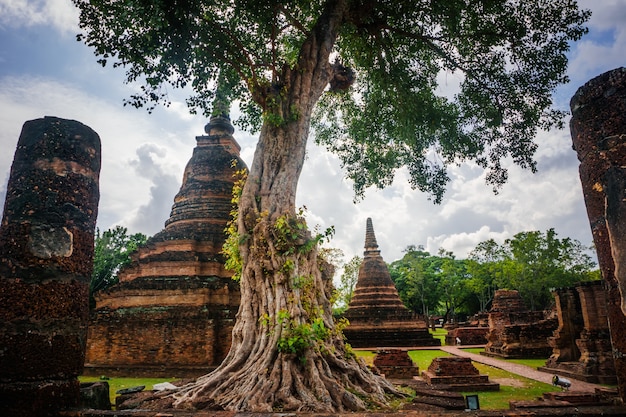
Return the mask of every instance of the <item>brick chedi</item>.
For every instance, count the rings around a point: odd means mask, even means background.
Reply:
[[[182,186],[174,201],[170,216],[163,230],[152,237],[133,255],[131,264],[118,273],[120,283],[96,295],[96,308],[90,323],[86,367],[86,372],[93,374],[124,374],[160,376],[199,376],[219,365],[230,349],[231,333],[239,303],[240,296],[238,284],[230,278],[233,274],[225,269],[221,251],[225,238],[225,228],[230,218],[232,191],[235,171],[246,166],[239,157],[240,147],[232,136],[234,130],[227,117],[213,117],[205,129],[208,135],[196,137],[197,145],[185,169]]]
[[[441,342],[429,333],[426,321],[418,317],[403,305],[378,247],[371,219],[367,218],[364,258],[359,270],[357,282],[352,299],[344,316],[351,323],[343,331],[349,343],[355,348],[389,347],[439,346]]]
[[[496,290],[489,315],[489,332],[487,336],[488,342],[483,353],[488,356],[493,356],[507,358],[545,358],[551,354],[552,350],[548,340],[559,325],[556,317],[546,318],[543,311],[527,311],[519,292],[515,290]]]
[[[89,311],[88,297],[89,283],[93,267],[94,233],[99,198],[100,138],[92,129],[76,121],[50,117],[25,122],[21,132],[10,173],[0,232],[0,416],[33,417],[56,415],[63,408],[78,406],[79,400],[79,376],[83,368]]]

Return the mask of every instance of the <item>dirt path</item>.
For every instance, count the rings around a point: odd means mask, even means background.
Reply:
[[[456,356],[472,358],[470,360],[491,366],[531,379],[549,384],[552,384],[552,380],[553,374],[539,371],[533,368],[527,366],[498,359],[468,352],[454,346],[441,346],[439,349]],[[586,382],[568,378],[572,384],[569,391],[594,391],[595,388],[601,388],[601,385]]]

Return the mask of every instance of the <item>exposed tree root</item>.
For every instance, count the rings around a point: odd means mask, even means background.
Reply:
[[[257,222],[247,246],[250,255],[258,261],[246,263],[241,283],[242,299],[250,302],[241,304],[233,334],[231,350],[221,365],[213,372],[183,387],[173,395],[173,408],[196,409],[219,409],[254,412],[288,411],[293,412],[338,412],[363,410],[374,407],[385,407],[388,395],[402,395],[384,378],[371,372],[362,361],[346,348],[342,335],[333,322],[330,298],[332,269],[317,260],[317,250],[293,251],[277,248],[273,242],[280,241],[272,221],[268,219]],[[294,228],[302,231],[300,236],[292,236],[295,242],[306,242],[310,237],[305,228]],[[306,345],[290,349],[287,341],[298,343],[304,341]],[[282,265],[294,265],[286,273]],[[316,324],[320,333],[314,333],[312,323]],[[298,329],[304,329],[311,333],[297,333]],[[282,272],[267,273],[269,269]]]

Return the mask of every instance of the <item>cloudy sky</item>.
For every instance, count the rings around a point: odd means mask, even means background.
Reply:
[[[195,145],[195,136],[203,134],[204,117],[190,115],[183,103],[184,96],[172,92],[173,104],[170,108],[159,108],[151,116],[145,111],[123,106],[123,102],[137,86],[123,84],[123,70],[100,66],[89,48],[76,41],[78,14],[69,0],[0,0],[0,203],[4,201],[9,172],[15,148],[23,122],[48,115],[77,120],[96,130],[102,141],[101,195],[97,225],[103,230],[120,224],[131,231],[151,235],[162,229],[180,185],[184,167]],[[337,158],[311,144],[298,189],[298,204],[308,207],[309,226],[335,227],[336,234],[329,246],[343,250],[346,260],[355,255],[362,255],[366,218],[371,216],[383,258],[388,262],[399,259],[407,245],[422,245],[434,255],[442,247],[463,259],[479,242],[492,238],[501,243],[518,232],[554,228],[560,237],[571,237],[586,245],[592,242],[578,175],[578,162],[567,130],[543,132],[538,136],[539,149],[536,156],[539,172],[535,174],[512,167],[508,182],[496,196],[484,181],[484,172],[475,166],[465,165],[451,169],[452,180],[442,203],[436,206],[422,193],[411,189],[401,172],[392,186],[384,190],[369,190],[363,200],[355,204],[350,181],[345,179]],[[571,48],[569,73],[571,83],[559,89],[555,97],[555,107],[568,110],[569,100],[578,87],[599,74],[626,64],[626,0],[580,0],[578,4],[593,11],[588,35]],[[250,165],[257,138],[238,130],[235,135],[242,148],[242,157]]]

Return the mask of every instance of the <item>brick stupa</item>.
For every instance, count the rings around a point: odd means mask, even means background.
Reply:
[[[196,137],[197,145],[185,169],[181,189],[175,197],[170,217],[165,223],[165,228],[147,241],[132,257],[132,264],[118,273],[120,283],[107,290],[96,294],[96,308],[90,322],[85,373],[89,374],[167,376],[196,376],[204,374],[219,364],[230,349],[231,333],[240,299],[239,284],[231,279],[232,273],[225,269],[221,251],[225,238],[225,229],[230,216],[234,171],[246,167],[239,156],[240,148],[232,135],[234,130],[228,117],[211,117],[210,123],[205,127],[206,135]]]
[[[404,306],[389,273],[388,268],[380,253],[374,232],[371,218],[367,218],[364,258],[359,270],[357,282],[352,299],[344,316],[351,324],[343,331],[348,341],[354,348],[432,346],[440,346],[440,341],[432,336],[428,330],[426,321],[416,315]]]

